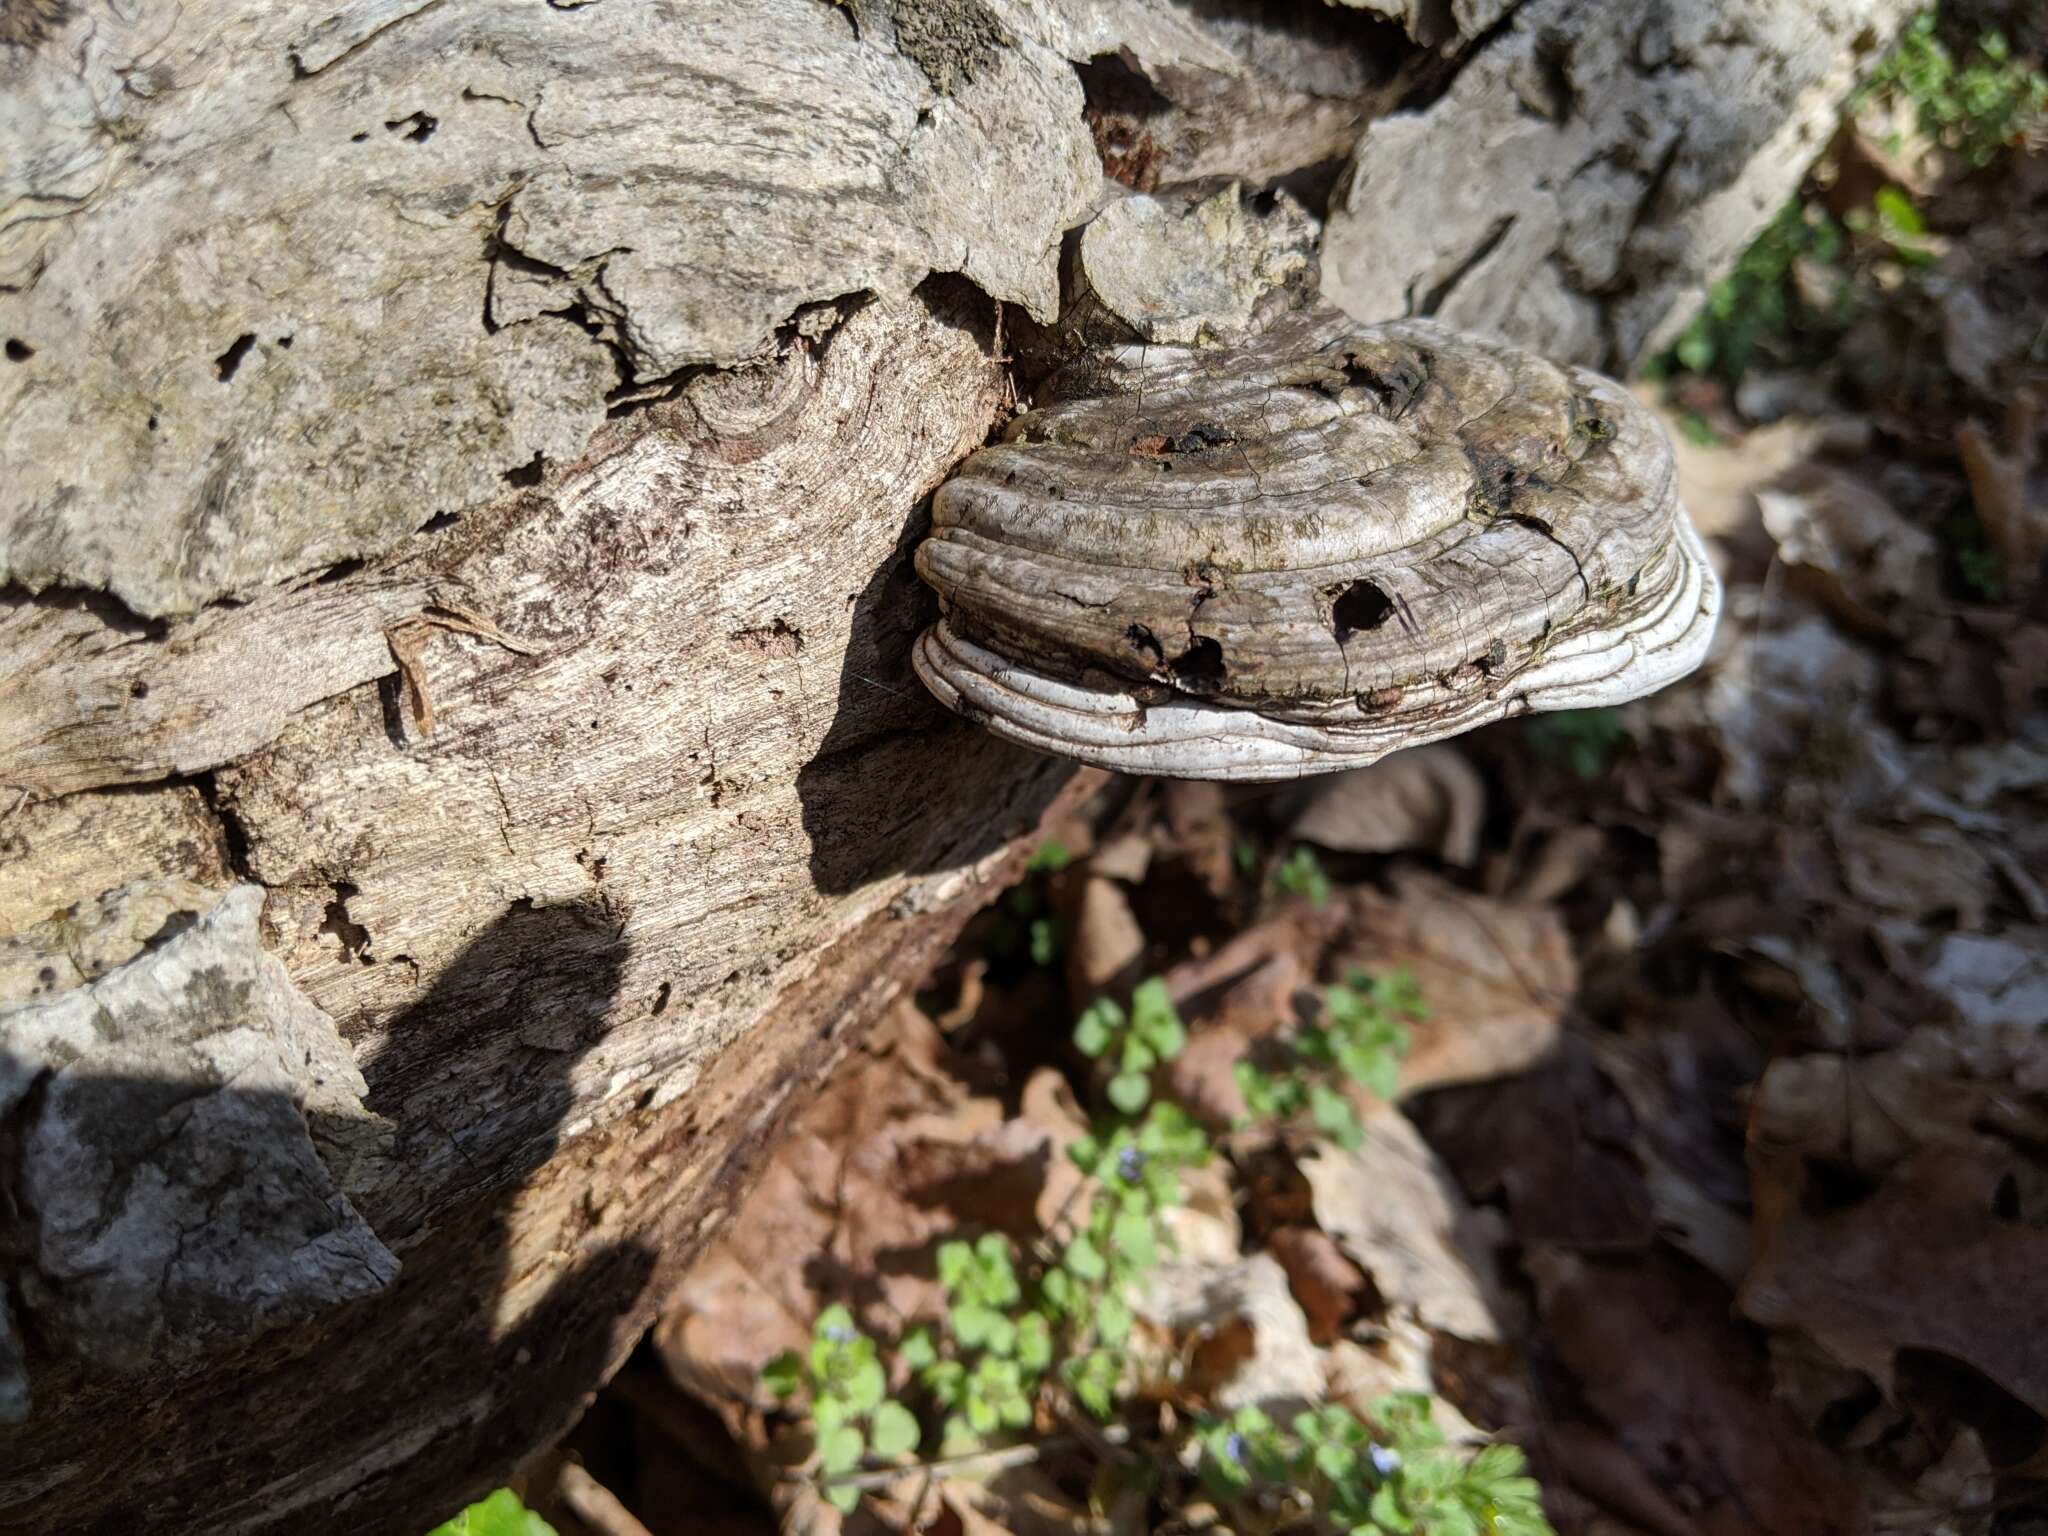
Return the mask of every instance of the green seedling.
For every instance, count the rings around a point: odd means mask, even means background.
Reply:
[[[1319,1130],[1346,1149],[1359,1146],[1363,1133],[1351,1101],[1337,1084],[1346,1079],[1387,1100],[1398,1091],[1399,1063],[1412,1047],[1412,1024],[1429,1016],[1411,972],[1401,969],[1378,978],[1357,970],[1343,983],[1326,988],[1318,1022],[1296,1031],[1280,1043],[1285,1065],[1271,1071],[1244,1060],[1235,1067],[1235,1078],[1252,1121],[1288,1120],[1306,1112]]]
[[[1630,736],[1620,713],[1611,709],[1567,710],[1532,717],[1526,727],[1531,741],[1539,753],[1553,761],[1562,761],[1580,781],[1591,782],[1604,778]]]
[[[1902,99],[1912,105],[1921,131],[1973,166],[1984,166],[2037,129],[2048,116],[2048,77],[2038,68],[2014,57],[2003,33],[1988,29],[1961,57],[1941,35],[1935,9],[1916,15],[1859,93],[1859,98]],[[1895,152],[1903,146],[1896,139],[1886,146]]]
[[[763,1382],[779,1397],[787,1398],[808,1387],[824,1496],[843,1512],[850,1512],[860,1501],[860,1489],[830,1481],[835,1477],[856,1471],[870,1455],[888,1461],[914,1450],[922,1437],[916,1416],[887,1396],[887,1380],[875,1341],[858,1331],[846,1306],[836,1304],[825,1309],[814,1322],[811,1346],[804,1356],[790,1350],[770,1361],[763,1369]]]
[[[1125,1347],[1135,1326],[1132,1293],[1170,1244],[1165,1217],[1186,1200],[1182,1176],[1211,1156],[1206,1133],[1179,1105],[1150,1100],[1149,1073],[1183,1049],[1188,1035],[1160,979],[1150,979],[1134,990],[1128,1011],[1105,999],[1085,1009],[1074,1030],[1078,1048],[1113,1068],[1105,1092],[1111,1111],[1069,1150],[1072,1161],[1093,1179],[1094,1197],[1079,1227],[1050,1239],[1028,1264],[999,1233],[945,1241],[935,1255],[946,1308],[938,1325],[909,1331],[896,1356],[942,1422],[940,1455],[970,1452],[994,1435],[1026,1436],[1045,1415],[1061,1416],[1057,1384],[1091,1417],[1109,1424],[1119,1417]],[[1203,1480],[1220,1505],[1244,1514],[1238,1529],[1269,1528],[1276,1508],[1308,1516],[1313,1529],[1359,1536],[1548,1536],[1535,1488],[1515,1447],[1489,1445],[1467,1459],[1446,1449],[1423,1396],[1383,1398],[1365,1420],[1338,1404],[1314,1408],[1280,1426],[1257,1408],[1180,1429],[1197,1441]],[[1308,1110],[1327,1134],[1356,1139],[1358,1123],[1332,1082],[1345,1078],[1391,1095],[1413,1022],[1428,1012],[1410,974],[1356,975],[1326,991],[1321,1018],[1287,1043],[1292,1064],[1249,1080],[1268,1109]],[[769,1364],[763,1378],[784,1399],[807,1390],[817,1438],[821,1491],[842,1511],[852,1511],[861,1493],[846,1480],[867,1461],[899,1459],[918,1448],[920,1418],[889,1397],[879,1347],[855,1329],[848,1309],[835,1305],[819,1315],[808,1354],[787,1353]],[[1178,1459],[1166,1444],[1162,1465]]]
[[[1274,872],[1273,883],[1285,895],[1306,899],[1317,909],[1327,905],[1331,895],[1331,884],[1314,850],[1305,845],[1296,845]]]
[[[1205,1422],[1197,1429],[1204,1483],[1220,1503],[1252,1509],[1271,1503],[1291,1504],[1318,1517],[1318,1525],[1358,1536],[1550,1536],[1536,1483],[1526,1476],[1523,1454],[1512,1445],[1485,1446],[1467,1460],[1446,1449],[1445,1438],[1430,1419],[1427,1396],[1395,1393],[1373,1403],[1369,1423],[1339,1404],[1296,1414],[1284,1430],[1257,1408],[1244,1408],[1227,1420]]]
[[[1080,1014],[1073,1036],[1076,1047],[1088,1058],[1108,1062],[1114,1069],[1106,1090],[1110,1102],[1125,1115],[1141,1111],[1150,1097],[1149,1073],[1161,1062],[1176,1056],[1186,1043],[1186,1032],[1161,978],[1151,978],[1134,989],[1129,1013],[1109,998],[1098,999]]]

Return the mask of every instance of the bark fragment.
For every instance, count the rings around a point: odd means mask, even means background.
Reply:
[[[261,890],[244,884],[186,919],[184,928],[83,986],[0,1010],[0,1110],[19,1146],[18,1195],[29,1213],[19,1299],[44,1341],[96,1368],[121,1372],[176,1366],[239,1345],[248,1335],[315,1319],[391,1285],[399,1263],[352,1207],[345,1190],[374,1180],[387,1127],[364,1107],[365,1081],[330,1019],[305,999],[256,936]],[[119,903],[105,915],[117,927],[134,914]]]
[[[1561,360],[1624,371],[1666,340],[1672,325],[1787,198],[1827,140],[1841,97],[1910,10],[1908,0],[1828,0],[1796,7],[1760,0],[1704,7],[1647,0],[1591,7],[1573,0],[1532,0],[1513,9],[1505,30],[1458,73],[1446,95],[1422,111],[1382,117],[1367,127],[1331,209],[1323,251],[1324,294],[1364,321],[1430,314],[1458,327],[1495,332]]]

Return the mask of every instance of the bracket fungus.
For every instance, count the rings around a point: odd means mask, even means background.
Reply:
[[[1419,319],[1365,326],[1324,305],[1291,313],[1248,342],[1224,348],[1112,347],[1067,364],[996,443],[974,453],[940,489],[916,568],[940,596],[942,618],[918,639],[913,662],[926,685],[948,707],[1034,749],[1121,771],[1231,780],[1282,779],[1366,764],[1388,753],[1524,712],[1612,705],[1652,692],[1692,671],[1705,655],[1720,604],[1717,582],[1677,496],[1672,450],[1656,419],[1610,379]]]

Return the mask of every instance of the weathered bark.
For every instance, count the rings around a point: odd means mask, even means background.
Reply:
[[[6,1016],[21,1140],[14,1175],[28,1219],[12,1236],[34,1411],[10,1436],[9,1488],[34,1528],[81,1529],[102,1513],[182,1498],[213,1527],[261,1529],[285,1510],[350,1506],[397,1523],[554,1428],[627,1341],[653,1276],[729,1198],[783,1101],[845,1045],[837,1023],[862,1019],[971,909],[992,858],[1034,819],[1063,774],[944,718],[909,676],[907,648],[930,608],[896,554],[910,507],[993,421],[1000,382],[985,305],[939,292],[862,307],[825,340],[743,374],[713,374],[603,430],[584,460],[416,542],[382,566],[204,615],[140,646],[75,607],[25,602],[9,618],[18,633],[63,641],[9,676],[19,722],[49,719],[57,693],[161,710],[110,732],[86,715],[15,750],[17,782],[69,788],[199,771],[203,787],[131,790],[165,803],[161,834],[117,847],[135,904],[161,875],[260,882],[266,934],[299,999],[370,1080],[339,1108],[317,1101],[327,1073],[271,1081],[183,1051],[131,1060],[114,1042],[167,1032],[275,1034],[277,1005],[175,989],[138,1014],[77,989],[113,943],[112,981],[181,957],[189,932],[122,966],[163,924],[158,903],[127,945],[81,937],[102,925],[60,811],[94,794],[33,804],[13,817],[18,864],[81,903],[11,973],[46,994]],[[336,1219],[284,1253],[252,1234],[308,1227],[302,1200],[246,1201],[233,1191],[273,1181],[303,1190],[316,1148],[334,1171]],[[189,1404],[144,1456],[77,1438],[141,1390]],[[328,1249],[375,1233],[356,1273],[397,1285],[361,1293],[327,1283]],[[238,1380],[264,1407],[252,1420],[199,1408],[206,1381]],[[210,1235],[219,1263],[166,1270],[172,1229]],[[568,1296],[577,1327],[539,1321],[556,1280],[600,1266]],[[83,1240],[87,1216],[53,1200],[58,1186],[101,1209],[116,1242]],[[272,1139],[208,1162],[227,1122]],[[128,1494],[89,1474],[95,1454],[121,1457]],[[201,838],[172,818],[208,805],[224,835]],[[106,1268],[150,1278],[158,1323],[133,1285],[104,1283]],[[384,1144],[337,1168],[342,1131]],[[396,1368],[409,1410],[374,1402]],[[153,1219],[122,1204],[138,1182],[152,1189]],[[365,1394],[359,1432],[332,1399]],[[85,963],[38,982],[48,960],[76,953]],[[518,1349],[550,1384],[529,1397]],[[84,1163],[45,1150],[61,1140],[91,1149]],[[285,1135],[293,1099],[310,1129]]]
[[[505,7],[472,0],[86,5],[0,0],[0,339],[0,923],[0,1421],[0,1524],[22,1531],[420,1529],[559,1429],[645,1324],[659,1291],[731,1205],[777,1123],[998,880],[1067,772],[952,720],[914,682],[908,652],[934,608],[908,565],[926,495],[1001,419],[1013,320],[1054,321],[1063,234],[1124,191],[1228,174],[1320,203],[1362,124],[1405,103],[1425,114],[1373,122],[1340,206],[1354,234],[1397,125],[1520,206],[1530,165],[1471,147],[1496,108],[1470,80],[1541,49],[1565,0],[1346,9],[1140,0],[716,0]],[[1853,53],[1848,20],[1775,47],[1795,60],[1724,160],[1729,195],[1797,174],[1779,141],[1812,114]],[[1435,291],[1444,259],[1408,209],[1376,246],[1394,294]],[[1645,335],[1680,285],[1640,287],[1624,261],[1600,297]],[[1671,262],[1704,275],[1770,210],[1764,197]],[[1640,221],[1626,248],[1683,248],[1699,231],[1680,217]],[[1668,6],[1632,0],[1611,10],[1616,36],[1651,37]],[[1897,0],[1840,0],[1827,13],[1885,31]],[[1571,144],[1597,160],[1619,131],[1604,117]],[[1543,196],[1607,218],[1570,177]]]
[[[1682,321],[1715,278],[1790,195],[1828,139],[1843,96],[1912,7],[1900,0],[1731,0],[1593,5],[1580,0],[1532,0],[1514,9],[1503,32],[1426,111],[1389,117],[1368,127],[1347,183],[1332,200],[1324,250],[1325,293],[1363,318],[1421,312],[1463,327],[1501,332],[1557,359],[1625,370],[1670,338],[1665,322]],[[1411,26],[1434,7],[1406,0]],[[1480,3],[1479,26],[1501,7]]]

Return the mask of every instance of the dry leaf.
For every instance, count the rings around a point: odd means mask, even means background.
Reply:
[[[1312,1191],[1315,1221],[1368,1276],[1387,1307],[1406,1310],[1431,1329],[1477,1341],[1503,1338],[1503,1319],[1515,1316],[1499,1284],[1491,1238],[1453,1179],[1403,1114],[1382,1104],[1363,1117],[1364,1140],[1355,1151],[1325,1144],[1299,1163]]]
[[[1946,936],[1921,979],[1928,988],[1951,1003],[1964,1023],[1975,1028],[1993,1028],[2003,1025],[2037,1027],[2048,1021],[2048,928],[2014,928],[1999,936],[1957,933]]]
[[[1164,828],[1170,835],[1170,845],[1216,900],[1228,899],[1235,884],[1234,857],[1236,830],[1227,812],[1224,788],[1219,782],[1196,780],[1167,780],[1158,782]]]
[[[1868,206],[1874,193],[1886,185],[1900,187],[1917,201],[1934,192],[1958,171],[1958,157],[1922,127],[1918,109],[1908,93],[1873,91],[1852,103],[1850,121],[1843,126],[1835,185],[1831,190],[1830,204],[1838,214]]]
[[[1453,866],[1470,867],[1476,860],[1486,805],[1484,784],[1464,756],[1451,746],[1430,745],[1399,752],[1374,765],[1330,776],[1317,783],[1290,826],[1289,837],[1336,851],[1370,853],[1428,850]]]
[[[1740,975],[1744,984],[1762,995],[1802,1005],[1814,1033],[1823,1043],[1840,1048],[1853,1044],[1854,1005],[1846,983],[1824,946],[1802,941],[1782,933],[1758,933],[1739,939],[1722,940],[1712,946],[1721,952],[1748,961]]]
[[[1846,820],[1833,828],[1833,838],[1842,863],[1844,884],[1853,895],[1881,910],[1923,919],[1950,910],[1965,929],[1981,929],[1985,924],[1987,903],[1995,884],[1989,860],[1957,828],[1936,824],[1900,831]]]
[[[1938,545],[1932,535],[1900,514],[1882,494],[1854,474],[1828,465],[1808,462],[1780,478],[1774,487],[1757,492],[1762,522],[1777,545],[1781,560],[1818,574],[1824,595],[1856,622],[1875,627],[1885,614],[1902,603],[1924,604],[1936,587]]]
[[[1340,1336],[1346,1323],[1359,1311],[1372,1289],[1370,1278],[1343,1254],[1334,1239],[1316,1227],[1290,1226],[1269,1233],[1266,1246],[1285,1271],[1293,1294],[1307,1317],[1312,1340],[1319,1345],[1328,1346]]]
[[[1340,976],[1358,968],[1379,976],[1404,968],[1412,971],[1431,1016],[1415,1027],[1415,1046],[1401,1067],[1401,1093],[1524,1071],[1553,1050],[1578,979],[1569,937],[1556,911],[1548,906],[1501,901],[1470,893],[1433,876],[1411,870],[1396,872],[1392,896],[1364,887],[1350,893],[1350,923],[1335,970]]]
[[[1464,1191],[1476,1201],[1504,1197],[1515,1235],[1525,1246],[1548,1245],[1591,1251],[1634,1251],[1647,1247],[1654,1237],[1650,1198],[1632,1147],[1638,1128],[1625,1100],[1597,1070],[1586,1046],[1567,1035],[1560,1055],[1535,1072],[1502,1082],[1467,1086],[1432,1095],[1427,1105],[1430,1143],[1454,1170]]]
[[[1608,843],[1607,833],[1600,827],[1582,823],[1554,826],[1543,832],[1527,824],[1535,818],[1524,817],[1524,827],[1518,827],[1512,867],[1505,858],[1497,865],[1489,861],[1488,894],[1503,896],[1515,902],[1540,904],[1555,901],[1577,887],[1604,860]]]
[[[1290,1023],[1295,1017],[1295,1003],[1308,978],[1304,963],[1292,950],[1282,950],[1268,956],[1212,999],[1180,1055],[1164,1068],[1164,1092],[1213,1130],[1228,1129],[1245,1114],[1246,1106],[1235,1076],[1235,1065],[1249,1054],[1255,1043]],[[1186,975],[1183,968],[1168,975],[1169,990]]]
[[[1088,861],[1089,873],[1131,885],[1142,884],[1150,867],[1154,851],[1152,840],[1140,832],[1128,830],[1102,843]]]
[[[1581,1424],[1546,1424],[1540,1442],[1547,1459],[1553,1460],[1572,1484],[1597,1504],[1626,1518],[1633,1528],[1657,1536],[1700,1536],[1700,1529],[1613,1436]]]
[[[1841,785],[1853,775],[1860,744],[1879,729],[1868,714],[1884,671],[1873,652],[1844,638],[1830,621],[1791,602],[1775,603],[1764,614],[1754,588],[1731,593],[1704,691],[1682,695],[1669,706],[1700,708],[1725,763],[1719,797],[1747,807],[1765,803],[1777,789],[1782,766],[1803,758],[1811,771],[1833,784],[1838,807]]]
[[[1913,1072],[1898,1051],[1860,1061],[1831,1053],[1775,1059],[1753,1090],[1749,1141],[1761,1209],[1767,1221],[1777,1216],[1781,1200],[1788,1203],[1804,1180],[1804,1162],[1811,1158],[1876,1178],[1925,1144],[1973,1144],[1977,1135],[1969,1126],[1978,1099],[1953,1078]]]
[[[1322,1354],[1311,1341],[1306,1317],[1292,1296],[1284,1270],[1270,1254],[1260,1253],[1223,1267],[1169,1261],[1148,1272],[1139,1290],[1136,1311],[1164,1336],[1153,1341],[1135,1334],[1128,1353],[1143,1394],[1168,1397],[1179,1382],[1180,1364],[1190,1347],[1206,1339],[1231,1335],[1236,1347],[1210,1354],[1217,1367],[1206,1380],[1187,1382],[1222,1413],[1256,1403],[1284,1421],[1287,1413],[1319,1401],[1325,1380]]]
[[[2021,1218],[2010,1161],[1950,1147],[1930,1146],[1908,1157],[1869,1198],[1829,1214],[1811,1214],[1799,1200],[1784,1201],[1739,1296],[1742,1314],[1768,1327],[1800,1327],[1841,1361],[1862,1370],[1890,1391],[1897,1350],[1933,1350],[1966,1362],[2038,1413],[2048,1414],[2048,1333],[2041,1328],[2043,1275],[2048,1273],[2048,1230]]]
[[[963,1469],[963,1475],[945,1480],[939,1490],[946,1508],[958,1519],[961,1536],[1093,1536],[1107,1530],[1107,1523],[1073,1500],[1041,1466],[1027,1465],[1003,1469],[992,1476],[975,1477],[973,1468]],[[916,1528],[906,1519],[896,1529],[946,1530],[944,1521]]]
[[[1091,874],[1083,886],[1066,955],[1066,976],[1069,993],[1077,1008],[1107,992],[1123,992],[1136,983],[1147,943],[1122,887],[1110,879]]]
[[[1741,1168],[1723,1168],[1712,1109],[1694,1102],[1712,1080],[1703,1062],[1690,1054],[1693,1036],[1673,1029],[1626,1035],[1601,1033],[1588,1043],[1606,1078],[1626,1100],[1643,1132],[1632,1145],[1656,1230],[1664,1240],[1704,1265],[1732,1288],[1741,1280],[1753,1251],[1748,1220],[1705,1188],[1741,1178]],[[1730,1191],[1738,1203],[1748,1190]]]
[[[1346,1404],[1364,1414],[1379,1397],[1398,1392],[1419,1392],[1431,1394],[1431,1418],[1454,1443],[1467,1444],[1486,1438],[1446,1396],[1433,1368],[1437,1339],[1413,1318],[1396,1315],[1376,1326],[1365,1340],[1340,1339],[1327,1351],[1326,1392],[1329,1400]]]
[[[1703,445],[1694,442],[1676,413],[1665,405],[1660,388],[1641,384],[1635,393],[1660,416],[1673,443],[1681,498],[1700,533],[1710,539],[1732,537],[1755,524],[1755,492],[1812,455],[1826,431],[1821,423],[1793,416],[1744,433],[1738,442]]]
[[[1214,1158],[1207,1163],[1181,1171],[1182,1203],[1161,1213],[1160,1221],[1167,1250],[1187,1263],[1220,1266],[1234,1264],[1241,1254],[1243,1233],[1231,1177],[1224,1160]]]
[[[2031,585],[2048,550],[2048,458],[2042,452],[2044,414],[2040,397],[2025,388],[2013,396],[2003,427],[2003,444],[1994,444],[1990,433],[1973,420],[1957,428],[1956,443],[1978,516],[2011,581],[2024,588]]]
[[[1857,1495],[1833,1460],[1805,1435],[1786,1409],[1769,1401],[1769,1367],[1759,1347],[1728,1320],[1725,1294],[1705,1275],[1653,1250],[1622,1263],[1596,1264],[1556,1250],[1538,1249],[1524,1264],[1536,1286],[1546,1333],[1561,1365],[1576,1375],[1582,1401],[1598,1413],[1633,1460],[1689,1514],[1694,1528],[1706,1536],[1855,1536],[1864,1531]]]
[[[710,1246],[674,1291],[651,1337],[672,1380],[710,1404],[773,1404],[758,1378],[764,1362],[807,1341],[813,1318],[830,1301],[845,1301],[868,1332],[892,1338],[907,1319],[937,1314],[942,1298],[927,1265],[903,1262],[965,1226],[1033,1234],[1034,1216],[1071,1190],[1076,1173],[1063,1153],[1079,1128],[1054,1094],[1026,1092],[1039,1117],[1003,1122],[997,1101],[972,1097],[956,1078],[942,1070],[945,1048],[932,1022],[905,1000],[876,1028],[869,1040],[785,1136],[727,1232]]]

